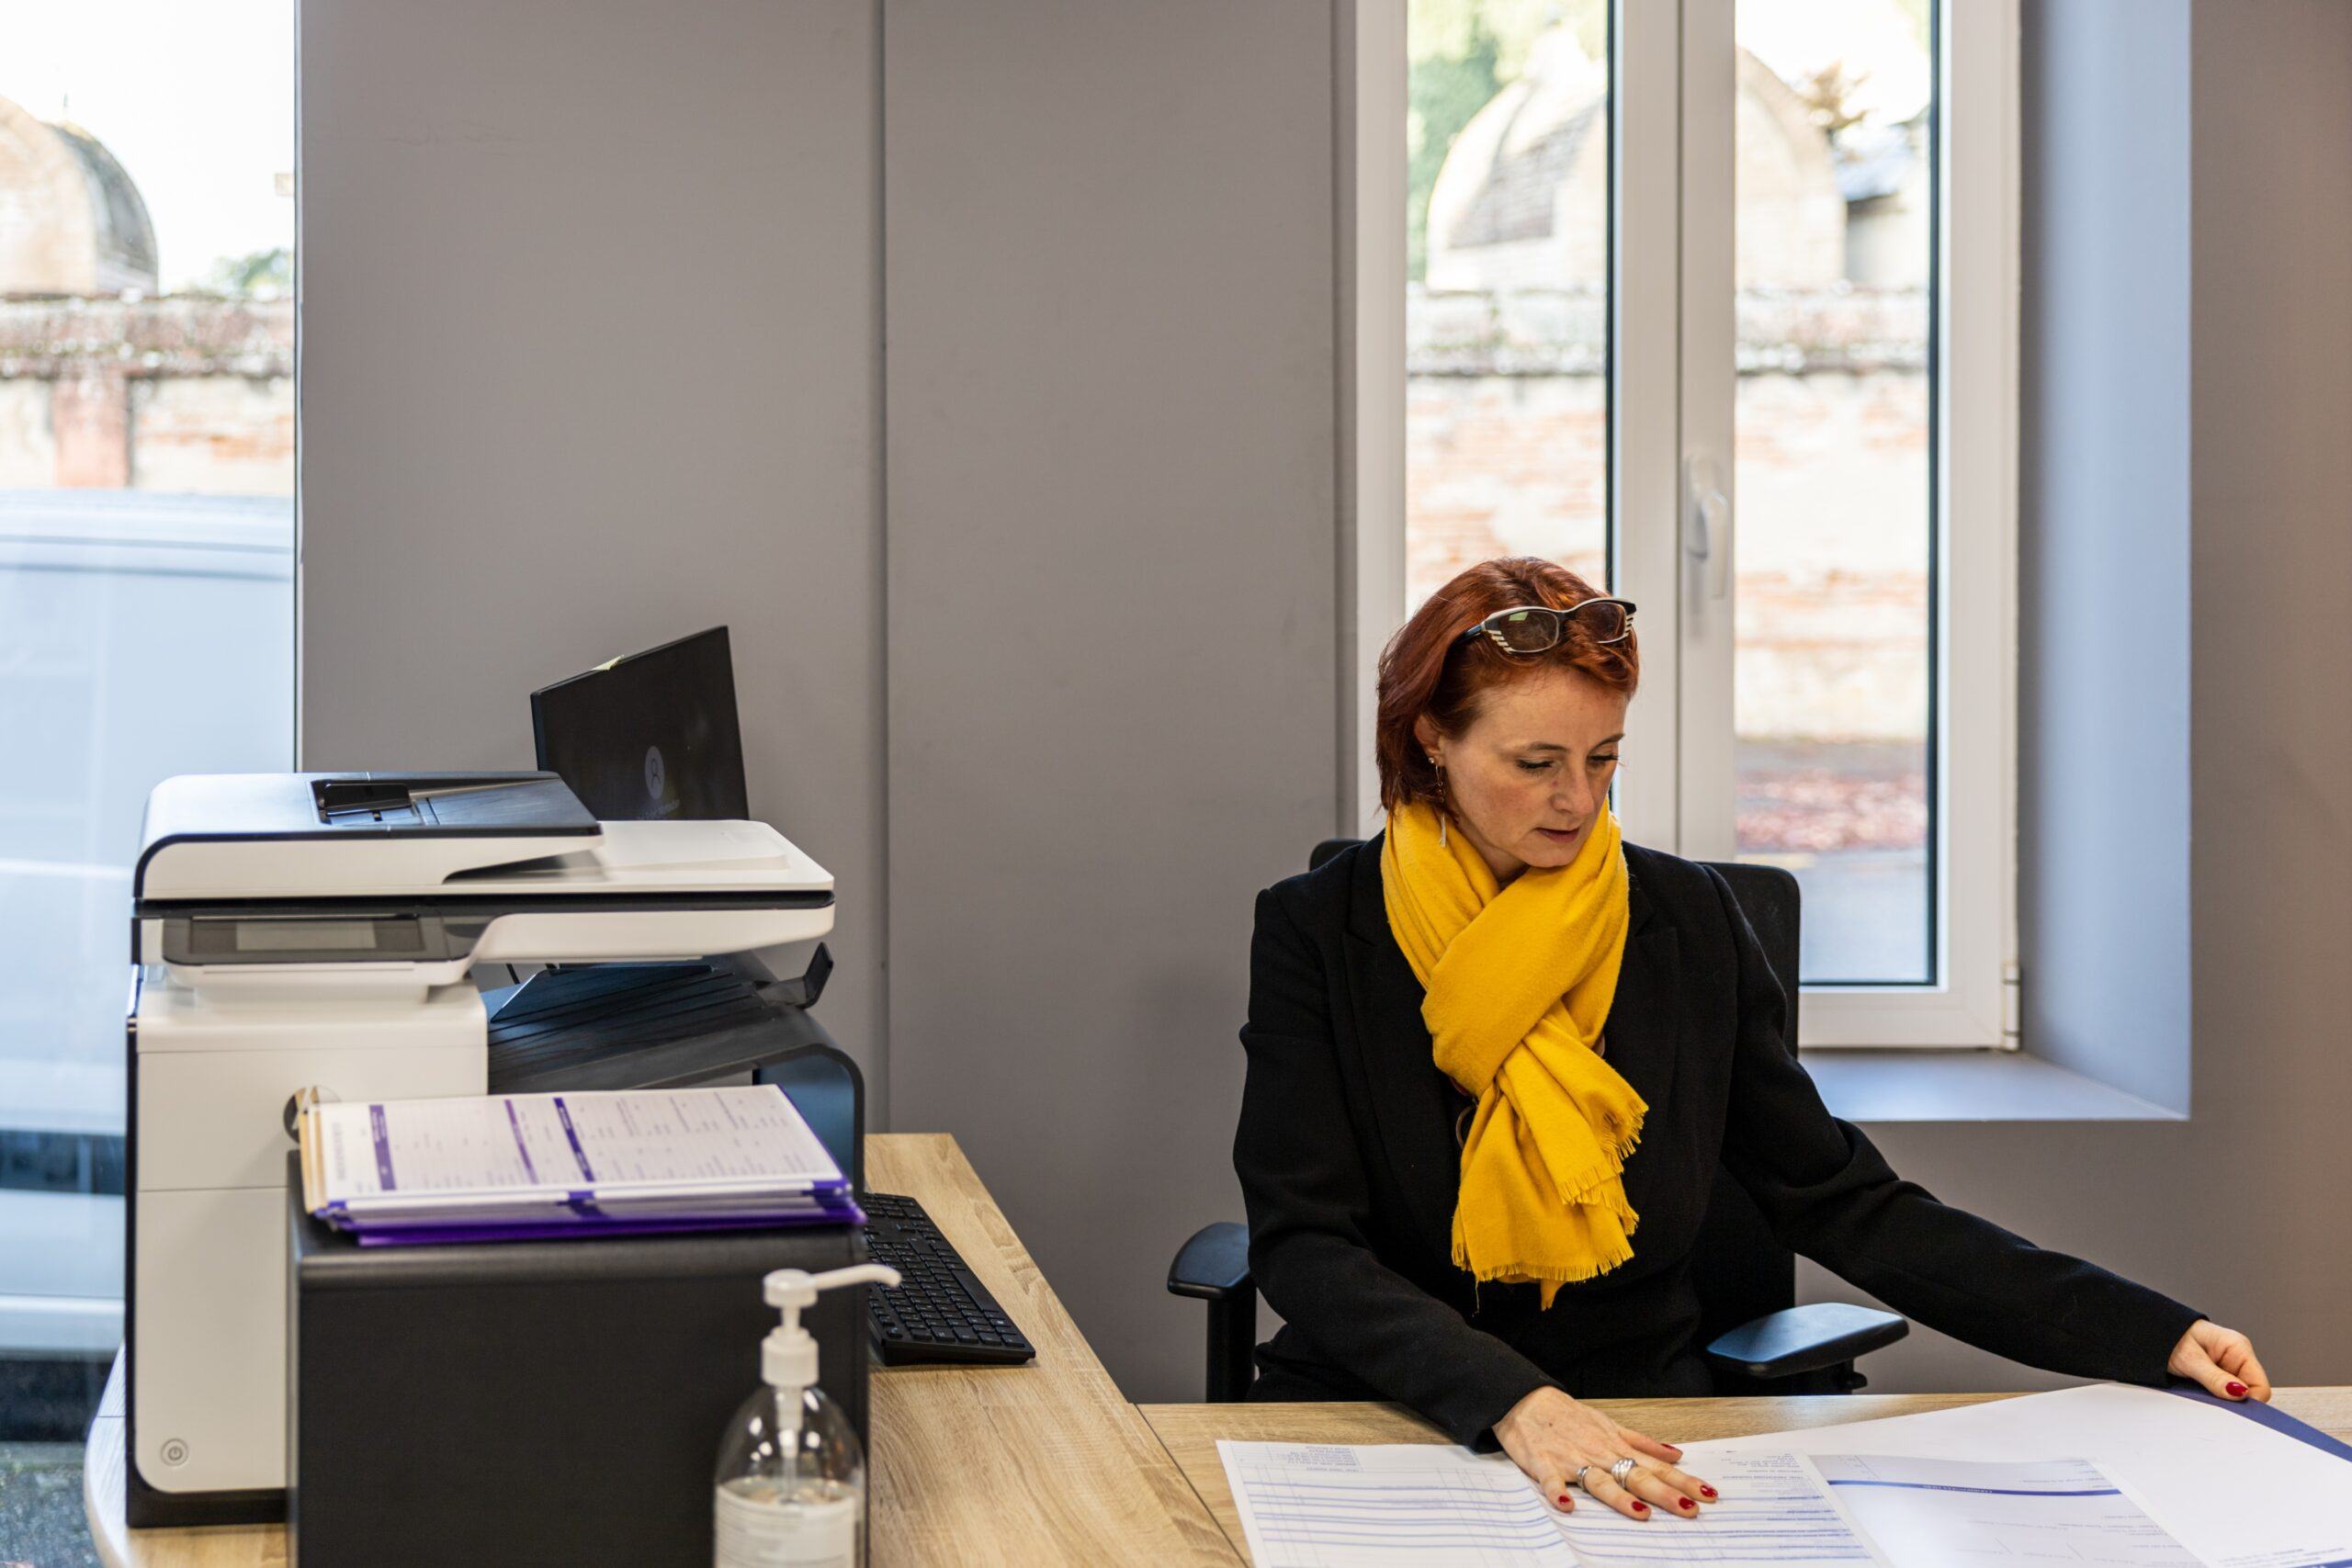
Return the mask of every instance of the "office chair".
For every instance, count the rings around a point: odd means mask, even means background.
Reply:
[[[1702,1302],[1701,1336],[1717,1393],[1726,1395],[1846,1393],[1866,1385],[1854,1363],[1862,1356],[1905,1337],[1908,1321],[1896,1314],[1845,1303],[1794,1304],[1794,1258],[1773,1235],[1759,1210],[1726,1169],[1719,1168],[1693,1255],[1692,1277]],[[1238,1222],[1218,1222],[1197,1231],[1176,1254],[1167,1280],[1169,1292],[1207,1303],[1206,1398],[1213,1403],[1240,1401],[1253,1382],[1257,1292],[1250,1272],[1248,1228]],[[1731,863],[1709,863],[1731,886],[1788,998],[1787,1038],[1797,1037],[1800,890],[1794,876],[1781,868]],[[1317,844],[1308,862],[1311,871],[1361,840],[1333,838]]]

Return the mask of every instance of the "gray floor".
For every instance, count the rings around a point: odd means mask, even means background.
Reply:
[[[0,1568],[95,1568],[97,1562],[85,1526],[82,1484],[82,1447],[79,1443],[0,1443]]]

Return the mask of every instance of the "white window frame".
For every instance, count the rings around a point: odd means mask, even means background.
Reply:
[[[1737,510],[1733,475],[1735,0],[1617,0],[1611,143],[1616,173],[1612,490],[1616,587],[1642,605],[1644,689],[1633,707],[1619,804],[1635,840],[1697,859],[1730,858],[1733,848],[1732,612]],[[1940,6],[1941,174],[1937,570],[1939,985],[1806,987],[1803,1046],[2015,1049],[2017,479],[2018,227],[2018,0],[1944,0]],[[1405,614],[1405,0],[1335,0],[1340,22],[1341,597],[1354,633],[1342,655],[1341,781],[1359,833],[1379,823],[1371,750],[1374,660]]]

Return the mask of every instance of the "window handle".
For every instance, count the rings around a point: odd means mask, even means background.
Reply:
[[[1700,584],[1704,599],[1721,602],[1728,592],[1731,554],[1732,502],[1723,481],[1721,464],[1713,457],[1693,457],[1685,461],[1685,491],[1687,499],[1684,540],[1685,552],[1701,573]]]

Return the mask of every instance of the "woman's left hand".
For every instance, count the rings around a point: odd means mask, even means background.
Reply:
[[[2173,1350],[2166,1367],[2173,1374],[2193,1381],[2219,1397],[2235,1400],[2251,1399],[2267,1403],[2272,1395],[2271,1385],[2245,1335],[2202,1319],[2190,1325]]]

